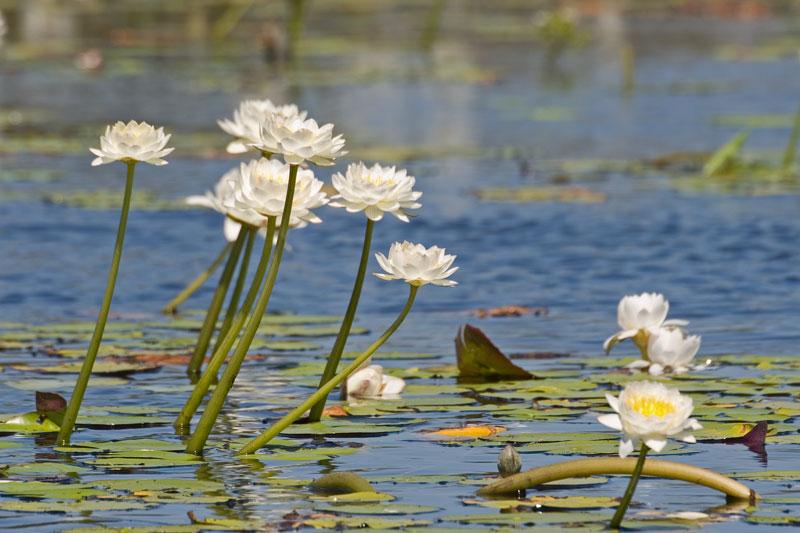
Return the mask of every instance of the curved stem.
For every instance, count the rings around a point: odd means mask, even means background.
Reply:
[[[596,475],[629,475],[633,473],[637,460],[630,458],[607,457],[566,461],[532,469],[497,481],[480,489],[477,494],[487,496],[510,494],[546,483],[563,479]],[[643,466],[642,475],[680,480],[704,486],[722,492],[732,499],[755,501],[759,496],[746,486],[728,477],[709,470],[671,461],[649,459]]]
[[[127,162],[126,183],[114,250],[104,295],[93,334],[82,367],[66,409],[57,439],[58,445],[64,446],[69,444],[71,435],[92,371],[93,367],[102,339],[109,312],[119,270],[131,200],[136,162]]]
[[[285,201],[275,251],[263,288],[243,334],[239,341],[233,354],[230,358],[225,370],[211,397],[208,402],[195,431],[187,444],[187,453],[201,454],[207,439],[229,392],[232,387],[266,311],[277,277],[289,227],[293,202],[294,193],[298,170],[298,165],[292,164],[290,168]]]
[[[374,226],[374,221],[368,218],[366,225],[361,256],[356,278],[346,312],[335,342],[328,357],[327,362],[319,383],[320,388],[335,375],[351,329],[357,309],[368,263]],[[309,417],[309,422],[318,422],[321,418],[325,405],[327,397],[323,397],[311,410]]]
[[[338,385],[344,381],[376,352],[401,325],[411,309],[415,299],[418,287],[409,284],[410,290],[409,295],[404,307],[396,319],[379,338],[339,373],[321,387],[306,400],[274,424],[259,436],[246,444],[236,455],[244,455],[253,453],[265,445],[287,427],[302,416],[307,410],[326,396]]]
[[[191,419],[217,376],[218,372],[240,332],[252,306],[256,299],[269,263],[276,223],[275,217],[268,217],[267,233],[263,250],[253,281],[243,304],[237,313],[230,327],[212,356],[206,368],[173,424],[178,434],[187,434],[190,425]]]
[[[230,285],[243,246],[249,235],[251,235],[254,228],[247,228],[243,227],[236,240],[227,261],[224,269],[209,305],[203,324],[200,330],[196,345],[187,367],[187,374],[191,376],[198,375],[202,366],[212,336],[217,324],[218,318]]]
[[[214,354],[230,328],[238,308],[239,302],[247,276],[248,272],[257,229],[253,228],[249,233],[247,241],[244,247],[244,254],[241,263],[235,286],[229,302],[225,317],[222,324],[219,329],[215,343],[211,353]]]
[[[186,301],[193,293],[205,283],[222,262],[230,253],[233,243],[228,241],[213,262],[202,272],[195,277],[186,287],[167,304],[162,309],[163,314],[175,314],[179,305]]]
[[[649,449],[647,445],[642,443],[639,455],[627,487],[625,492],[620,502],[610,523],[610,528],[615,529],[619,529],[625,514],[630,504],[644,466],[647,453]]]

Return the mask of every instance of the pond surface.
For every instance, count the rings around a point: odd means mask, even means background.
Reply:
[[[716,509],[725,502],[718,493],[677,482],[644,478],[636,494],[630,525],[642,529],[691,527],[663,516],[684,510],[710,513],[699,525],[713,531],[749,530],[800,521],[798,406],[800,319],[800,199],[796,179],[698,180],[702,163],[691,153],[709,153],[749,126],[748,155],[761,161],[781,161],[800,95],[798,12],[789,2],[720,2],[715,13],[692,1],[668,11],[654,3],[629,11],[610,1],[580,12],[576,46],[548,53],[528,2],[407,2],[317,1],[306,4],[298,40],[286,38],[284,4],[254,8],[237,22],[236,5],[123,2],[63,6],[30,0],[0,3],[9,27],[0,57],[0,412],[34,411],[33,392],[40,389],[69,395],[75,374],[48,367],[80,361],[100,299],[113,242],[123,178],[121,165],[91,168],[88,149],[111,120],[135,118],[166,126],[177,148],[165,167],[140,167],[136,187],[144,196],[130,216],[125,253],[106,340],[109,355],[131,356],[134,365],[157,362],[157,369],[99,376],[85,398],[84,423],[72,442],[90,449],[53,450],[51,437],[7,434],[0,441],[7,479],[69,485],[78,492],[0,483],[0,527],[36,530],[170,526],[256,528],[269,524],[285,527],[507,527],[527,523],[601,528],[612,511],[602,505],[577,511],[502,513],[475,496],[506,442],[516,442],[526,468],[586,455],[615,453],[617,437],[594,420],[605,409],[603,393],[632,378],[615,369],[634,358],[634,346],[625,343],[603,357],[602,341],[616,330],[615,304],[623,294],[659,290],[671,300],[671,317],[688,319],[713,367],[673,383],[694,397],[705,440],[741,435],[743,424],[767,420],[773,429],[764,454],[717,442],[669,447],[670,458],[736,475],[768,499],[756,509]],[[221,221],[216,213],[182,209],[181,198],[208,189],[239,160],[225,156],[226,136],[214,125],[247,96],[296,103],[346,136],[352,159],[397,163],[416,175],[424,207],[410,225],[387,219],[376,226],[375,251],[403,239],[441,245],[459,256],[456,289],[423,288],[412,316],[375,360],[410,383],[401,401],[346,405],[350,417],[328,420],[324,428],[295,428],[260,460],[234,460],[226,443],[254,435],[312,391],[353,283],[364,219],[333,209],[321,209],[323,224],[293,232],[270,310],[301,315],[294,330],[279,325],[264,333],[236,383],[202,463],[170,454],[182,448],[169,423],[191,389],[178,358],[190,349],[213,283],[199,290],[173,322],[158,310],[214,258],[222,246]],[[548,381],[458,385],[452,338],[464,322],[481,327],[505,353],[558,352],[569,357],[515,361]],[[358,471],[394,501],[349,509],[311,498],[306,482],[333,471]],[[351,337],[349,349],[364,348],[391,321],[405,299],[405,287],[371,278],[366,282],[357,324],[371,333]],[[465,441],[430,437],[426,431],[468,424],[501,426],[496,436]],[[544,495],[620,496],[628,480],[614,476],[591,487],[554,487]],[[472,310],[506,305],[546,306],[547,315],[478,320]],[[160,441],[139,446],[162,450],[162,463],[137,464],[138,452],[97,443],[134,437]],[[563,201],[493,201],[487,191],[519,200],[520,188],[557,196]],[[107,416],[134,416],[130,421],[133,429],[109,429]],[[279,58],[294,41],[293,58],[265,62],[265,41]],[[624,82],[633,55],[635,85]],[[318,169],[321,180],[345,166]],[[669,165],[652,162],[672,153]]]

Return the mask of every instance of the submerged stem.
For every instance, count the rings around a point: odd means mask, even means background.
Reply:
[[[112,300],[120,265],[132,193],[136,161],[129,161],[127,165],[126,183],[118,227],[115,245],[105,291],[95,328],[80,372],[65,412],[57,439],[58,446],[68,445],[92,371],[93,367],[102,339]]]
[[[220,312],[227,294],[244,243],[255,229],[243,226],[235,242],[208,308],[203,324],[200,330],[196,345],[187,367],[187,374],[194,377],[200,372],[211,338],[216,327]]]
[[[219,329],[215,343],[211,353],[214,354],[230,328],[238,308],[239,300],[243,291],[248,272],[257,229],[253,228],[249,233],[247,241],[244,248],[244,254],[240,266],[235,286],[229,302],[225,317],[222,324]]]
[[[338,374],[328,381],[306,400],[274,424],[259,436],[246,444],[236,455],[243,455],[253,453],[265,445],[287,427],[302,416],[304,412],[329,394],[334,388],[345,380],[378,350],[402,324],[412,307],[418,290],[417,286],[409,285],[410,289],[409,295],[404,307],[396,319],[379,338]]]
[[[222,262],[230,253],[233,243],[226,241],[225,245],[213,262],[203,271],[199,274],[177,295],[167,304],[163,307],[162,312],[165,314],[175,314],[179,305],[186,301],[191,295],[205,283]]]
[[[610,528],[618,530],[631,501],[643,469],[647,453],[649,449],[647,445],[643,443],[642,444],[638,458],[625,492],[610,523]]]
[[[277,277],[289,227],[290,222],[298,170],[298,165],[291,163],[284,206],[274,255],[258,301],[250,317],[244,332],[232,356],[203,413],[195,431],[187,444],[187,453],[201,454],[207,439],[229,392],[232,387],[262,320],[270,299]]]
[[[190,425],[191,419],[217,376],[218,372],[240,332],[250,311],[256,299],[269,263],[276,224],[275,217],[268,217],[267,232],[261,257],[250,288],[243,304],[237,313],[223,339],[215,350],[207,366],[175,421],[174,426],[178,433],[183,434],[187,432]]]
[[[374,221],[368,218],[366,225],[360,261],[356,277],[347,309],[335,342],[328,357],[326,365],[320,380],[318,388],[323,386],[335,375],[351,329],[357,309],[363,285],[370,252]],[[327,396],[324,396],[319,402],[312,407],[309,417],[309,422],[316,422],[320,420],[326,403]]]

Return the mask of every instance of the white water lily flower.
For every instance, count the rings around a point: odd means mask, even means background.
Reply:
[[[290,170],[290,166],[275,159],[260,158],[241,165],[235,187],[234,195],[225,202],[225,207],[246,212],[254,212],[263,217],[276,216],[278,226],[282,223],[281,217],[286,196]],[[312,210],[328,203],[327,195],[322,191],[323,183],[314,177],[312,170],[298,169],[289,225],[293,227],[301,227],[309,223],[318,223],[322,221]]]
[[[663,326],[685,326],[689,322],[682,320],[666,320],[669,308],[669,303],[661,293],[643,293],[636,295],[627,295],[620,300],[617,311],[617,319],[621,330],[607,339],[604,343],[604,350],[607,354],[614,345],[623,340],[633,338],[635,343],[642,349],[646,348],[648,335]]]
[[[428,248],[422,245],[406,241],[393,243],[387,257],[378,252],[375,256],[381,267],[386,273],[374,273],[378,278],[385,280],[402,280],[414,286],[422,286],[428,284],[443,286],[456,286],[457,282],[447,279],[458,270],[458,267],[451,267],[457,256],[445,254],[445,249],[435,246]]]
[[[218,120],[218,125],[227,133],[236,138],[227,147],[228,153],[239,154],[247,152],[252,144],[257,143],[260,138],[260,129],[269,116],[278,115],[284,119],[297,118],[304,121],[308,112],[299,110],[295,104],[276,105],[269,99],[262,100],[246,100],[241,102],[238,109],[234,111],[233,118]]]
[[[127,163],[134,162],[144,162],[159,166],[168,164],[163,158],[175,149],[166,147],[171,135],[165,134],[163,128],[156,128],[145,122],[138,123],[132,120],[126,123],[119,121],[112,126],[107,126],[104,135],[100,137],[100,148],[90,148],[91,152],[98,157],[90,163],[94,166],[120,161]]]
[[[256,226],[261,225],[264,220],[262,216],[254,216],[253,213],[243,212],[238,213],[234,212],[235,219],[228,216],[228,210],[225,206],[225,200],[234,196],[236,175],[239,173],[239,168],[235,168],[223,175],[216,185],[213,191],[208,191],[203,195],[194,195],[184,198],[187,205],[208,208],[225,215],[223,229],[225,237],[228,242],[232,242],[236,240],[239,234],[241,227],[240,220],[247,220],[250,225]]]
[[[701,338],[696,335],[687,335],[680,328],[672,327],[663,327],[650,334],[648,341],[649,372],[653,375],[660,375],[666,371],[678,374],[687,372],[691,367],[691,363],[700,348]]]
[[[637,381],[627,385],[618,398],[606,393],[606,399],[616,414],[606,414],[598,417],[599,422],[614,429],[622,431],[623,437],[620,442],[619,455],[624,458],[635,449],[640,441],[656,452],[662,451],[666,445],[667,438],[672,437],[690,443],[697,441],[688,431],[702,429],[701,425],[690,416],[693,410],[692,398],[681,394],[676,388],[669,388],[660,383],[645,381]]]
[[[368,168],[363,162],[349,164],[344,175],[337,173],[332,176],[332,183],[338,194],[332,197],[331,207],[344,207],[350,213],[364,211],[369,220],[380,221],[385,213],[390,213],[405,222],[410,221],[405,210],[421,208],[421,204],[417,202],[423,193],[412,190],[416,179],[408,174],[406,170],[376,164]]]
[[[349,397],[362,398],[374,398],[395,396],[401,393],[404,389],[406,384],[403,379],[384,374],[382,365],[370,365],[360,369],[351,375],[347,380],[347,392]]]
[[[286,162],[290,164],[301,164],[307,160],[320,166],[329,166],[334,164],[335,159],[348,153],[343,150],[345,142],[342,135],[333,136],[334,124],[327,124],[319,126],[315,120],[298,117],[285,117],[275,114],[266,118],[260,129],[259,139],[251,145],[256,149],[274,154],[281,154]]]

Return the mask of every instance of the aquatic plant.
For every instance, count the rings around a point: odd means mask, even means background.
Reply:
[[[617,320],[621,330],[605,340],[603,347],[607,354],[617,343],[630,338],[641,352],[642,359],[648,360],[647,349],[648,336],[663,326],[683,326],[689,323],[684,320],[666,320],[669,309],[669,303],[661,293],[643,293],[642,294],[625,296],[619,302],[617,310]]]
[[[295,104],[281,105],[275,105],[267,98],[262,100],[246,100],[240,103],[238,109],[234,111],[232,119],[224,119],[218,120],[218,124],[223,131],[233,136],[234,140],[229,143],[226,149],[230,154],[240,154],[245,153],[253,149],[253,145],[259,141],[261,127],[268,117],[277,114],[286,119],[293,118],[304,120],[307,115],[307,111],[301,111]]]
[[[406,385],[405,380],[385,374],[382,365],[372,364],[356,371],[347,379],[346,384],[347,396],[355,398],[375,398],[396,396],[402,392]]]
[[[156,128],[144,122],[139,123],[132,120],[126,124],[120,121],[106,128],[104,135],[100,137],[100,148],[91,148],[90,151],[97,156],[92,162],[92,167],[119,161],[125,163],[127,167],[126,183],[114,251],[101,307],[90,343],[66,410],[57,439],[61,445],[69,444],[70,439],[101,343],[109,313],[120,265],[133,187],[135,167],[138,162],[144,162],[159,166],[167,163],[163,158],[175,149],[166,147],[171,136],[164,133],[163,128]]]
[[[382,254],[375,254],[386,274],[376,273],[375,275],[386,280],[401,279],[409,285],[409,293],[406,303],[396,319],[385,331],[382,335],[340,372],[327,382],[308,398],[256,438],[247,443],[237,454],[244,455],[253,453],[265,445],[286,428],[301,417],[309,408],[316,404],[368,360],[394,333],[404,321],[412,307],[420,287],[429,284],[444,286],[455,286],[456,282],[448,279],[459,267],[450,268],[457,256],[446,254],[444,249],[434,246],[427,248],[420,244],[413,244],[406,241],[402,244],[397,242],[391,246],[388,261]],[[382,262],[379,257],[384,257]]]
[[[320,221],[311,210],[328,202],[321,190],[322,185],[309,170],[300,171],[299,165],[306,161],[322,165],[332,165],[335,159],[345,153],[342,135],[333,136],[333,124],[326,124],[321,127],[312,119],[288,118],[275,114],[267,118],[260,131],[261,138],[254,146],[262,152],[282,156],[288,165],[279,168],[265,159],[241,165],[232,207],[266,216],[270,225],[279,224],[278,235],[270,265],[258,299],[248,319],[243,333],[187,445],[188,452],[197,454],[201,453],[215,421],[236,378],[265,313],[276,281],[289,227],[294,224]],[[223,342],[218,353],[211,357],[220,365],[239,332],[231,328],[228,334],[231,344]],[[196,386],[202,396],[210,385],[210,378]],[[188,423],[184,413],[175,423]],[[282,198],[283,206],[279,213],[276,209]]]
[[[620,442],[619,455],[624,458],[631,454],[636,446],[641,442],[638,459],[627,488],[610,525],[614,529],[619,528],[642,472],[648,450],[659,452],[666,446],[668,436],[690,443],[696,442],[695,437],[689,431],[703,429],[695,419],[690,418],[693,410],[692,398],[681,394],[676,388],[669,388],[660,383],[648,382],[634,382],[625,387],[618,398],[606,393],[606,399],[616,414],[601,415],[598,419],[603,425],[622,431],[623,437]]]
[[[388,213],[405,222],[409,221],[407,210],[419,209],[422,205],[417,201],[422,196],[422,192],[414,191],[415,179],[404,170],[376,164],[368,168],[363,162],[348,165],[345,174],[337,173],[332,176],[332,183],[337,192],[332,199],[331,206],[344,208],[351,213],[363,212],[367,217],[359,264],[347,308],[336,339],[330,352],[319,383],[320,388],[335,375],[356,314],[370,253],[373,231],[375,222],[382,220],[384,213]],[[324,410],[326,397],[311,409],[309,420],[313,422],[319,421]]]

